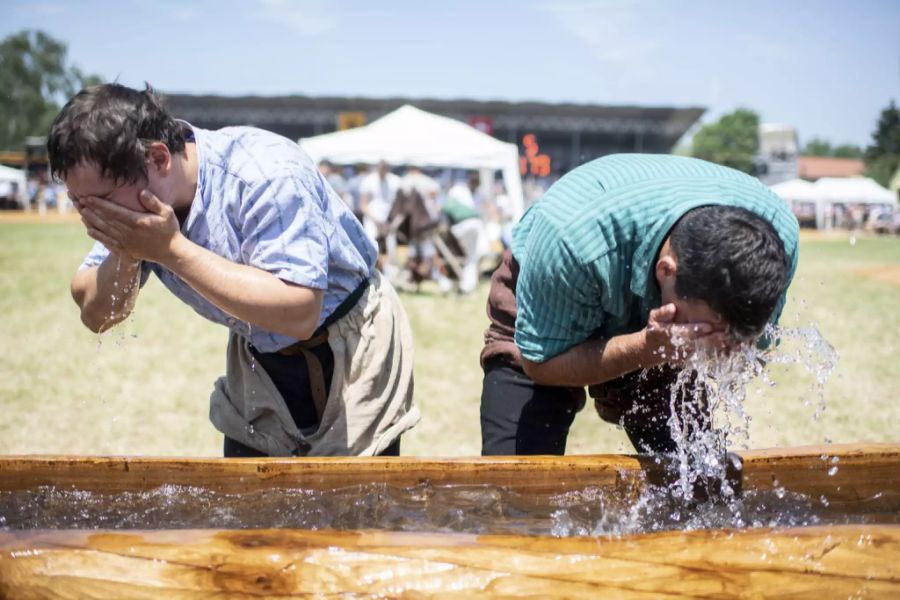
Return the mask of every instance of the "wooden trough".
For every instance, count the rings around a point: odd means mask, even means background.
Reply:
[[[819,447],[742,453],[744,490],[771,490],[774,485],[815,498],[827,497],[827,513],[865,515],[865,523],[779,529],[673,531],[617,537],[560,538],[541,536],[404,533],[380,531],[242,530],[0,530],[0,598],[247,598],[261,595],[332,597],[475,597],[662,598],[786,597],[795,598],[900,598],[900,445]],[[228,492],[298,488],[326,490],[375,481],[395,486],[492,484],[531,494],[561,492],[593,485],[628,490],[652,464],[627,455],[453,459],[190,459],[34,457],[0,457],[0,492],[51,486],[107,493],[149,490],[165,484],[187,485]],[[830,475],[821,454],[839,458],[839,471]]]

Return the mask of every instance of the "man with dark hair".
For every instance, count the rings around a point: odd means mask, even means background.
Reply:
[[[695,343],[725,350],[739,342],[765,341],[765,324],[777,322],[797,261],[799,227],[787,204],[756,179],[725,167],[685,157],[629,154],[608,156],[588,163],[564,176],[528,210],[514,230],[512,247],[493,276],[487,309],[490,323],[481,357],[484,376],[481,410],[482,454],[564,454],[570,425],[585,402],[586,386],[602,419],[622,425],[638,451],[671,452],[676,446],[669,431],[670,395],[686,350]]]
[[[99,333],[128,317],[141,287],[152,272],[178,297],[205,318],[230,328],[226,373],[216,384],[210,400],[210,419],[225,436],[225,456],[350,455],[399,454],[399,436],[418,421],[419,413],[412,403],[412,350],[409,323],[392,287],[374,268],[376,252],[361,226],[296,143],[250,126],[208,131],[170,117],[149,86],[143,92],[112,83],[81,91],[67,103],[53,123],[48,140],[50,167],[63,180],[89,234],[97,242],[73,278],[71,289],[85,325]]]

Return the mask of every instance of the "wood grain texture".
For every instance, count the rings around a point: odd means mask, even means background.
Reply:
[[[222,459],[128,457],[0,456],[0,490],[28,489],[45,484],[106,492],[146,490],[165,484],[202,486],[212,490],[233,492],[290,487],[322,489],[373,482],[407,487],[428,481],[434,484],[486,484],[509,487],[518,491],[552,492],[592,485],[613,485],[620,480],[658,469],[651,459],[627,455],[606,455],[461,458],[457,459],[390,457],[374,457]],[[835,445],[740,452],[744,462],[744,481],[751,487],[770,489],[776,479],[789,490],[791,485],[819,490],[855,487],[863,495],[875,495],[887,489],[900,490],[900,444],[872,444],[868,445]],[[838,457],[838,472],[833,478],[826,475],[831,463],[822,460],[821,456]]]
[[[731,598],[735,597],[836,598],[900,598],[900,526],[837,526],[779,530],[669,532],[619,538],[552,538],[509,536],[482,536],[280,530],[145,532],[63,532],[0,535],[0,595],[11,598],[83,598],[87,597],[174,598],[311,595],[325,597],[348,594],[370,597],[437,597],[458,598],[516,596],[585,598]]]

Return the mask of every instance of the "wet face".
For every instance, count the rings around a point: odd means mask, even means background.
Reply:
[[[676,310],[675,323],[706,323],[712,325],[714,329],[723,331],[727,328],[727,324],[724,319],[709,306],[705,301],[693,299],[681,298],[676,296],[669,299],[663,298],[662,303],[666,304],[670,302],[676,304]]]
[[[675,304],[676,308],[675,323],[705,323],[713,326],[714,330],[724,330],[728,327],[726,321],[710,307],[708,303],[702,300],[683,297],[676,293],[677,261],[667,241],[660,252],[660,256],[656,264],[655,275],[660,291],[662,305]]]
[[[83,198],[90,196],[99,197],[134,211],[146,212],[139,199],[139,192],[148,187],[146,180],[130,183],[120,180],[118,181],[100,176],[99,169],[96,165],[89,163],[82,163],[69,171],[64,181],[71,199],[78,205]]]

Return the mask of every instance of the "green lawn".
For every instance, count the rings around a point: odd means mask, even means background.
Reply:
[[[0,222],[0,420],[0,453],[124,454],[137,455],[221,455],[221,437],[207,420],[208,397],[213,382],[223,371],[226,330],[203,321],[153,279],[142,292],[133,318],[99,338],[83,327],[68,292],[68,280],[91,243],[78,223],[35,224]],[[797,368],[779,369],[775,388],[765,386],[750,394],[746,408],[753,418],[750,444],[754,447],[815,444],[829,439],[837,443],[899,441],[900,410],[894,391],[898,376],[900,322],[896,308],[900,290],[900,239],[863,238],[851,246],[845,236],[832,239],[804,239],[799,270],[783,318],[787,326],[815,322],[840,355],[840,364],[826,388],[827,409],[820,420],[812,421],[813,408],[803,402],[810,399],[810,378]],[[472,298],[444,298],[434,290],[402,297],[413,326],[416,344],[416,398],[423,414],[423,422],[403,439],[403,454],[425,456],[476,455],[480,447],[478,411],[481,381],[478,359],[485,322],[486,283]],[[600,421],[590,407],[578,415],[569,443],[569,453],[631,451],[623,433]],[[892,281],[861,273],[881,267],[895,267]]]

